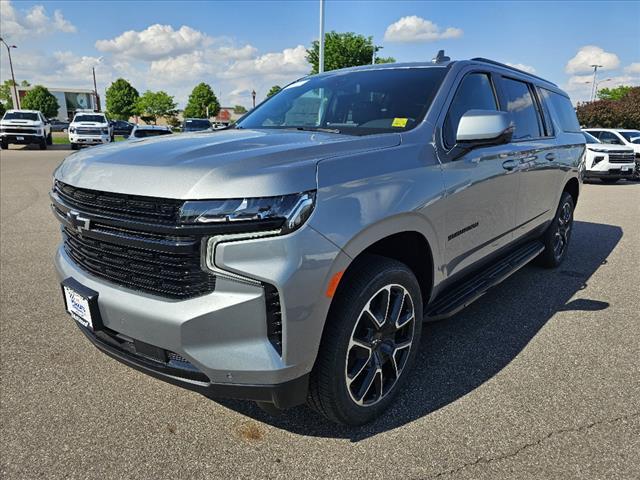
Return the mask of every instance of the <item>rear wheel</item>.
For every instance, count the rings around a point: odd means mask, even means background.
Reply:
[[[317,360],[311,375],[309,401],[310,406],[330,420],[340,424],[359,425],[369,422],[381,414],[393,401],[395,396],[405,382],[414,360],[419,345],[422,323],[422,300],[419,284],[411,270],[403,263],[382,257],[367,255],[359,260],[349,271],[342,280],[330,311]]]
[[[606,184],[613,184],[617,183],[619,179],[615,178],[601,178],[601,181]]]
[[[547,268],[554,268],[558,266],[562,263],[566,256],[573,228],[573,221],[574,203],[573,198],[568,192],[563,192],[560,203],[555,216],[553,220],[541,238],[545,246],[545,249],[538,258],[538,263]]]

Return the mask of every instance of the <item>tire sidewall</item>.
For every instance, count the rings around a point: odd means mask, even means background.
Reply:
[[[552,255],[556,265],[560,265],[566,257],[574,227],[574,213],[575,207],[572,196],[565,192],[563,194],[555,216],[553,222],[554,222],[553,227],[550,231],[550,244]],[[553,241],[556,229],[556,225],[564,207],[568,203],[571,211],[570,220],[571,227],[567,237],[567,243],[561,255],[558,257],[553,250]]]

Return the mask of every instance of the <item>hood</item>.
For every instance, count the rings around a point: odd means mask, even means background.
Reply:
[[[0,121],[0,125],[4,126],[29,127],[41,127],[43,123],[39,120],[35,120],[13,119],[4,119]]]
[[[604,152],[634,152],[633,148],[628,147],[623,145],[616,145],[600,143],[589,143],[585,145],[589,149],[595,149],[600,150]]]
[[[316,188],[316,164],[322,159],[391,147],[400,144],[400,135],[393,133],[359,137],[326,133],[283,130],[234,130],[154,137],[90,148],[71,155],[57,169],[54,175],[56,179],[77,187],[119,193],[181,199],[213,199],[273,196],[299,192]]]

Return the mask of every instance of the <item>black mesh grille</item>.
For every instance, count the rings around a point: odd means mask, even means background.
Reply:
[[[266,304],[267,330],[268,339],[279,354],[282,355],[282,315],[280,299],[278,290],[272,285],[268,284],[264,284],[265,300]]]
[[[634,152],[609,152],[609,163],[634,163]]]
[[[64,202],[80,211],[109,216],[116,216],[123,219],[139,221],[147,223],[155,223],[173,225],[177,224],[180,208],[183,202],[179,200],[109,193],[78,188],[56,181],[54,186],[54,190]]]
[[[100,128],[86,128],[80,127],[76,129],[77,134],[94,135],[101,135],[102,132]]]
[[[36,134],[37,130],[36,129],[28,128],[17,128],[3,127],[2,131],[6,133],[19,134],[23,133],[26,134]]]
[[[200,257],[197,247],[192,253],[179,254],[132,247],[88,237],[64,228],[65,252],[83,269],[94,275],[124,286],[154,294],[177,299],[184,299],[208,293],[215,288],[215,277],[203,271],[200,264]]]

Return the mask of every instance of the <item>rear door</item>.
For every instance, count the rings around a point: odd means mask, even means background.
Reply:
[[[504,108],[511,116],[514,127],[514,132],[511,145],[516,158],[520,179],[519,193],[516,198],[516,227],[513,238],[517,239],[545,222],[554,207],[556,194],[562,179],[558,169],[558,158],[560,154],[551,126],[545,123],[545,115],[536,90],[533,84],[522,79],[505,76],[499,78],[500,93]]]
[[[499,110],[500,106],[494,85],[493,76],[489,71],[472,70],[465,73],[439,119],[436,137],[446,191],[444,200],[446,230],[442,240],[446,256],[445,275],[449,277],[459,273],[512,241],[515,222],[516,199],[519,186],[517,170],[512,168],[514,161],[510,145],[490,146],[475,149],[457,158],[448,156],[453,152],[458,124],[463,114],[472,109]]]

